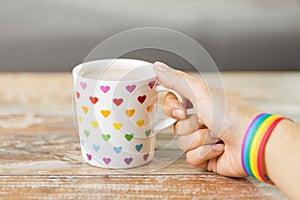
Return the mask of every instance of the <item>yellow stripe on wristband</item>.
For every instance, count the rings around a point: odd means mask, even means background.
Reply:
[[[253,174],[255,178],[261,181],[263,181],[263,180],[260,176],[258,170],[258,153],[261,142],[267,130],[275,120],[279,118],[281,116],[271,115],[263,122],[256,132],[251,145],[250,156],[250,167]]]

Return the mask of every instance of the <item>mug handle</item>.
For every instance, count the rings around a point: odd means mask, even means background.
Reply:
[[[159,121],[154,125],[152,129],[153,133],[157,133],[165,129],[174,124],[174,123],[178,120],[170,117],[167,117],[166,119]],[[156,88],[156,92],[170,92],[174,94],[177,98],[179,102],[180,102],[184,105],[185,105],[187,100],[183,97],[177,92],[171,89],[165,87],[161,85],[157,85]],[[193,109],[188,109],[188,114],[192,114],[193,113]]]

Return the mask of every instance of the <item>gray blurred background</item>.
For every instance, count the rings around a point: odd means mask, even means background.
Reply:
[[[73,66],[83,61],[86,55],[100,42],[112,35],[128,29],[149,26],[169,28],[179,31],[193,38],[203,45],[221,70],[300,70],[300,0],[294,0],[178,0],[120,0],[116,1],[108,0],[0,0],[0,71],[70,71]],[[181,69],[192,69],[189,63],[175,55],[157,50],[145,50],[132,52],[122,57],[143,59],[151,62],[159,60]]]

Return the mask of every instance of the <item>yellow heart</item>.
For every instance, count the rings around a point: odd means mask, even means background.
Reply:
[[[124,112],[128,115],[126,116],[132,117],[134,115],[135,111],[134,109],[130,109],[132,110],[127,110]]]
[[[122,127],[122,123],[113,123],[113,126],[116,130],[120,130]]]
[[[110,114],[111,113],[110,110],[102,110],[100,111],[103,116],[103,117],[107,118]]]
[[[144,124],[144,120],[138,120],[136,123],[138,127],[139,125],[140,129]]]
[[[96,121],[91,121],[92,126],[95,128],[97,128],[99,125],[100,124]]]
[[[88,107],[84,106],[82,106],[82,109],[85,114],[89,111]]]
[[[81,124],[82,121],[82,116],[78,116],[78,119]]]

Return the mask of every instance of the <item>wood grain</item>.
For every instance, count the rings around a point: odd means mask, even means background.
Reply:
[[[84,163],[81,157],[79,141],[74,124],[72,113],[72,76],[68,73],[1,73],[0,78],[0,199],[134,199],[140,198],[147,199],[202,199],[206,198],[213,199],[286,199],[285,195],[278,191],[276,187],[261,183],[251,178],[243,179],[233,179],[206,172],[186,164],[184,154],[175,146],[166,151],[164,155],[159,155],[150,165],[167,162],[166,157],[172,154],[182,155],[174,163],[155,171],[145,172],[134,169],[125,171],[96,168]],[[266,111],[276,113],[290,117],[300,123],[300,107],[296,105],[300,100],[300,73],[282,72],[270,73],[242,72],[222,73],[225,87],[240,94],[253,104]],[[162,148],[173,136],[172,129],[168,129],[159,135],[157,149]],[[208,75],[213,81],[214,75]]]

